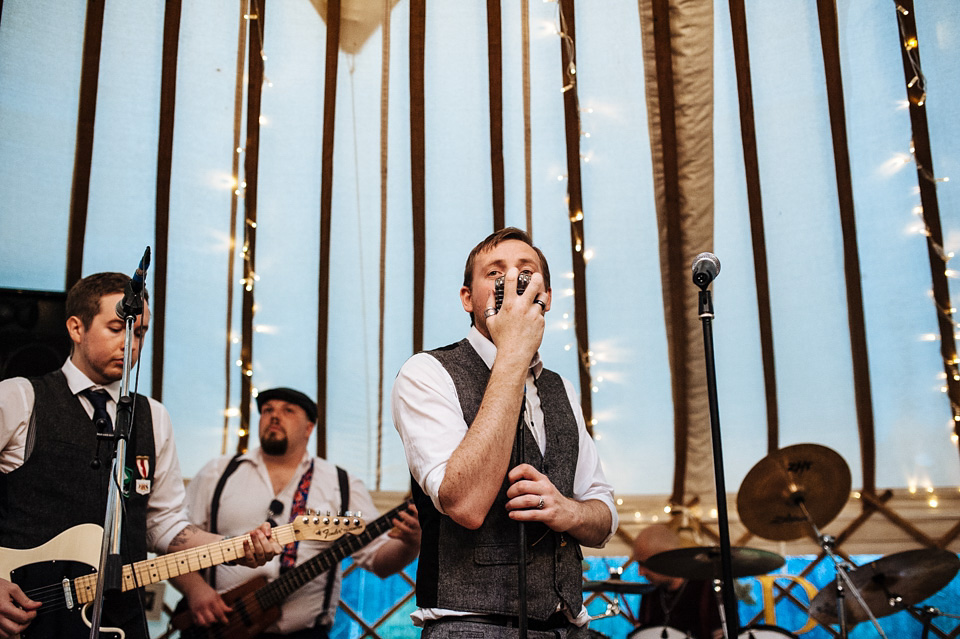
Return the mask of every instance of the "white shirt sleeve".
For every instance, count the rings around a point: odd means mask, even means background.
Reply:
[[[154,399],[148,397],[152,415],[155,446],[155,469],[152,489],[148,500],[146,517],[147,523],[147,548],[159,554],[166,553],[172,539],[189,524],[184,504],[185,490],[176,450],[170,417],[165,407]]]
[[[447,463],[467,432],[468,427],[464,419],[452,378],[435,358],[425,353],[419,353],[408,359],[401,369],[395,381],[392,392],[392,410],[394,423],[400,435],[411,474],[425,494],[429,495],[438,511],[443,512],[439,499],[439,489],[444,478]]]

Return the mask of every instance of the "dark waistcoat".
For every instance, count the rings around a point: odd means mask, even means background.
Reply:
[[[509,483],[505,477],[499,493],[480,528],[469,531],[438,511],[414,482],[414,494],[423,532],[417,579],[417,605],[423,608],[439,608],[489,614],[518,615],[518,523],[510,519],[505,508]],[[561,601],[576,616],[582,607],[581,549],[577,541],[568,535],[551,531],[544,524],[527,524],[527,610],[530,618],[543,620],[555,612]],[[542,456],[531,432],[526,431],[523,460],[516,459],[516,451],[511,456],[510,467],[527,462],[547,475],[563,495],[572,497],[579,442],[578,428],[560,375],[544,369],[536,382],[545,421],[546,447]],[[491,372],[466,339],[429,353],[444,366],[454,382],[466,423],[471,425],[476,416]]]
[[[7,474],[0,473],[0,546],[22,549],[32,548],[77,525],[87,523],[104,524],[108,483],[111,479],[112,442],[102,441],[97,457],[96,427],[77,398],[71,392],[60,370],[31,380],[36,395],[28,438],[28,455],[22,466]],[[126,469],[129,496],[125,498],[121,552],[124,564],[146,558],[146,508],[149,495],[137,492],[137,480],[148,480],[151,489],[155,467],[155,445],[150,407],[146,396],[136,396],[134,423],[127,446]],[[118,604],[105,606],[104,620],[126,628],[129,623],[134,636],[140,636],[136,593],[131,591],[119,597]],[[92,469],[91,464],[95,457],[100,460],[99,469]],[[141,491],[147,486],[141,481]]]

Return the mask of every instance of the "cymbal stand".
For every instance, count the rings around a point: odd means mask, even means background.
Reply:
[[[960,615],[945,613],[934,607],[930,606],[913,606],[907,609],[910,614],[916,618],[918,617],[923,624],[923,631],[921,639],[926,639],[928,638],[933,619],[937,617],[945,617],[953,619],[960,619]]]
[[[796,494],[794,499],[813,531],[820,546],[833,563],[837,574],[836,585],[837,614],[840,630],[840,639],[846,639],[848,635],[846,619],[845,602],[846,590],[851,593],[865,612],[883,639],[887,638],[877,619],[850,578],[848,571],[855,570],[856,566],[845,560],[834,552],[835,538],[829,535],[823,535],[806,508],[802,495]]]
[[[716,577],[713,581],[713,589],[717,603],[720,621],[724,639],[737,639],[729,636],[729,631],[726,619],[726,611],[724,606],[724,602],[722,588],[722,580]]]
[[[620,608],[618,598],[616,598],[612,601],[608,601],[607,603],[605,612],[601,614],[589,617],[589,621],[593,621],[606,618],[620,615]]]

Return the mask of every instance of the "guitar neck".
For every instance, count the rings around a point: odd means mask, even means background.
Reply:
[[[407,503],[403,503],[383,515],[371,523],[359,535],[347,535],[339,539],[330,547],[305,562],[286,572],[257,592],[257,597],[261,605],[266,608],[278,605],[298,589],[372,541],[388,530],[393,526],[392,521],[399,513],[407,508]]]
[[[243,544],[250,541],[249,533],[209,544],[130,564],[123,566],[121,586],[122,591],[126,591],[242,558],[244,555]],[[84,604],[92,602],[96,596],[97,572],[74,579],[75,595],[78,602]],[[271,534],[282,547],[297,540],[293,523],[272,528]]]

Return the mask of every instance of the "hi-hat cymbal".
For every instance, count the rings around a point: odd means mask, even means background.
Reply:
[[[584,583],[583,588],[584,592],[612,592],[622,594],[645,594],[656,589],[656,585],[645,582],[640,582],[626,581],[619,579],[611,579],[602,581],[590,581]]]
[[[938,592],[952,580],[960,568],[960,558],[950,551],[937,549],[919,549],[892,554],[857,568],[848,573],[852,582],[875,617],[885,616],[921,602]],[[822,624],[838,624],[836,597],[836,579],[817,593],[810,607],[810,615]],[[870,618],[851,593],[846,591],[844,599],[845,620],[852,625]]]
[[[777,450],[758,462],[744,478],[737,496],[737,507],[740,520],[749,531],[761,537],[772,540],[794,540],[812,531],[800,505],[802,503],[816,526],[821,527],[833,520],[848,501],[851,485],[851,476],[848,466],[841,456],[830,448],[815,444],[797,444]]]
[[[643,562],[644,567],[654,572],[664,575],[699,580],[709,580],[721,577],[722,558],[720,548],[715,546],[683,548],[662,552],[652,556]],[[731,555],[732,577],[737,578],[765,574],[782,566],[785,562],[784,558],[776,553],[757,549],[741,547],[731,547]]]

